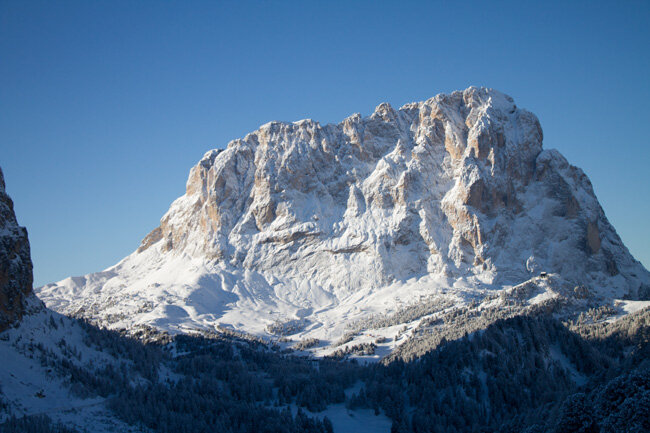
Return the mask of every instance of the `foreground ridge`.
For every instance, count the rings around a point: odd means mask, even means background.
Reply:
[[[18,225],[11,198],[7,195],[3,173],[0,168],[0,332],[21,318],[25,311],[27,299],[32,292],[33,277],[29,243],[26,229]]]

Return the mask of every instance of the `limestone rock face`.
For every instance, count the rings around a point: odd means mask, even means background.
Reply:
[[[14,322],[20,319],[24,313],[26,300],[32,291],[33,277],[29,243],[26,229],[18,225],[14,211],[12,199],[6,194],[5,184],[2,171],[0,168],[0,331],[4,330]]]
[[[369,284],[383,284],[395,278],[406,278],[427,273],[443,273],[456,277],[474,275],[487,282],[523,280],[526,260],[533,255],[545,270],[583,280],[592,272],[607,272],[607,264],[615,255],[623,267],[636,265],[605,218],[585,174],[568,163],[557,151],[542,151],[542,129],[534,114],[518,109],[511,98],[492,90],[472,88],[395,110],[384,102],[366,120],[355,114],[338,125],[321,125],[310,120],[293,123],[272,122],[230,145],[223,151],[209,151],[190,173],[185,196],[173,204],[157,229],[141,245],[147,248],[157,236],[167,251],[182,252],[191,256],[210,257],[236,267],[292,273],[319,268],[310,278],[325,284],[338,280],[349,283],[362,265]],[[322,263],[357,261],[356,266],[318,266]]]
[[[351,304],[384,293],[373,309],[413,295],[416,287],[446,287],[461,290],[492,289],[517,284],[542,271],[557,274],[569,282],[594,287],[602,296],[638,296],[650,283],[648,271],[632,257],[605,216],[586,175],[556,151],[542,149],[542,129],[535,115],[516,106],[512,98],[495,90],[473,87],[395,109],[383,102],[368,118],[355,113],[338,124],[323,125],[309,119],[291,123],[271,122],[220,150],[211,150],[191,169],[185,194],[174,202],[157,228],[146,237],[138,251],[107,271],[46,286],[39,293],[51,307],[101,317],[129,310],[143,322],[156,325],[172,322],[253,324],[282,316],[310,317],[323,310]],[[135,305],[150,305],[140,314],[126,307],[126,297]]]

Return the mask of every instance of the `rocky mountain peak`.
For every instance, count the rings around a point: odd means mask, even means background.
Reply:
[[[232,141],[224,151],[210,151],[190,173],[186,195],[174,203],[153,234],[144,239],[141,251],[159,239],[166,250],[207,257],[235,266],[298,272],[301,266],[318,267],[317,263],[353,259],[353,252],[339,257],[336,251],[357,251],[372,285],[428,273],[441,273],[453,277],[472,275],[485,282],[509,281],[526,277],[526,261],[532,256],[550,271],[570,272],[580,279],[594,269],[605,269],[614,255],[630,264],[634,263],[607,222],[585,174],[567,163],[557,151],[542,151],[542,129],[534,114],[518,108],[511,97],[491,89],[472,87],[464,91],[440,96],[396,110],[382,102],[369,117],[351,116],[339,124],[323,126],[309,119],[294,123],[270,122],[241,140]],[[317,272],[325,284],[350,286],[351,272],[336,268],[332,276],[323,268]],[[567,246],[562,250],[550,249],[549,230]],[[552,218],[562,218],[561,230],[553,230]],[[598,257],[603,237],[608,238],[605,252]],[[577,263],[588,263],[575,272],[568,269]],[[576,254],[581,255],[567,266],[567,258]],[[538,205],[546,200],[544,212]],[[530,214],[535,207],[542,213]],[[522,230],[511,230],[519,223]]]
[[[107,271],[46,286],[40,292],[48,303],[63,311],[82,311],[95,317],[124,311],[123,298],[154,308],[138,316],[145,323],[155,324],[164,317],[174,322],[243,324],[251,329],[277,317],[311,317],[317,327],[315,315],[364,316],[359,306],[379,312],[398,301],[450,289],[461,299],[519,284],[543,272],[555,274],[570,285],[585,285],[604,298],[646,296],[650,282],[648,271],[631,256],[604,214],[587,176],[556,151],[542,149],[543,131],[535,115],[516,106],[512,98],[492,89],[472,87],[394,109],[384,102],[369,116],[353,115],[339,123],[322,125],[312,120],[268,123],[221,149],[209,151],[190,172],[185,195],[177,199],[135,253]],[[170,304],[180,316],[169,319]]]

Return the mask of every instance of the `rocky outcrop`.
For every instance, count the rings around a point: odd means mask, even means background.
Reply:
[[[27,296],[32,292],[33,277],[29,243],[26,229],[18,225],[13,208],[13,203],[11,199],[6,193],[5,184],[2,171],[0,168],[0,331],[4,330],[14,322],[20,319],[24,313]]]

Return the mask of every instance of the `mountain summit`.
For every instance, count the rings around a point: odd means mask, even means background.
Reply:
[[[62,312],[85,315],[117,327],[142,323],[171,330],[227,324],[253,333],[264,333],[269,324],[296,322],[301,333],[328,339],[342,333],[344,322],[381,314],[442,293],[457,304],[482,298],[493,291],[517,285],[545,272],[567,285],[584,287],[603,299],[648,297],[650,273],[629,253],[602,210],[585,173],[568,163],[558,151],[542,149],[542,129],[535,115],[516,106],[512,98],[492,89],[473,87],[395,109],[383,102],[368,118],[355,113],[338,124],[321,125],[316,121],[271,122],[220,150],[209,151],[190,172],[185,195],[174,201],[158,227],[145,237],[137,251],[103,272],[63,280],[39,289],[39,296],[51,307]]]

